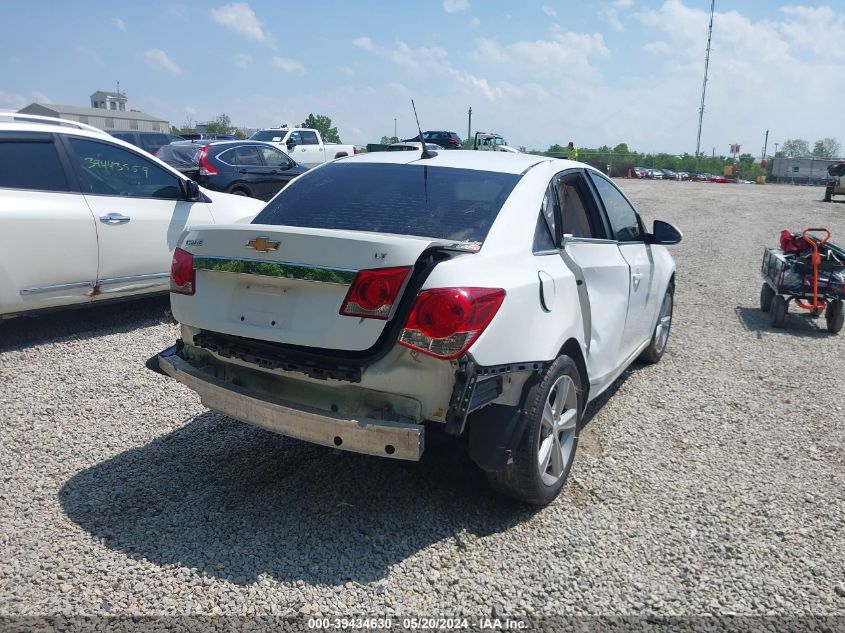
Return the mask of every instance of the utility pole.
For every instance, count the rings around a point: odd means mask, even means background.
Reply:
[[[473,108],[469,107],[468,114],[468,127],[467,140],[470,140],[472,136],[471,131],[471,125],[472,109]]]
[[[397,119],[398,118],[394,117],[394,138],[397,138],[398,140],[397,131]]]
[[[767,129],[766,131],[764,143],[763,152],[761,158],[761,159],[765,160],[766,158],[767,145],[768,143],[769,130]]]
[[[713,22],[715,7],[715,0],[711,0],[711,6],[710,19],[708,31],[708,37],[706,53],[704,79],[703,80],[701,101],[699,113],[699,122],[696,149],[696,172],[698,172],[698,161],[700,153],[700,144],[704,110],[705,108],[705,101],[706,87],[708,79],[709,64],[712,34]]]
[[[776,142],[774,143],[775,149],[775,156],[777,155],[777,151],[779,144],[780,143]]]

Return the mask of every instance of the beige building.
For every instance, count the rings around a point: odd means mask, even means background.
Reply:
[[[46,103],[33,103],[19,110],[22,113],[60,118],[91,125],[107,132],[124,131],[145,131],[169,133],[170,129],[169,122],[137,110],[127,109],[127,99],[124,93],[97,91],[90,96],[92,107],[84,107]]]

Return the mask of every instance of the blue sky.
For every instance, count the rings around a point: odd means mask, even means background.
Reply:
[[[415,98],[423,129],[449,129],[467,135],[467,107],[473,107],[473,129],[502,132],[512,145],[541,149],[572,140],[582,147],[626,142],[639,151],[693,152],[695,145],[710,0],[432,0],[288,1],[208,2],[152,0],[141,3],[73,2],[46,7],[17,0],[2,0],[6,31],[0,43],[0,109],[19,108],[35,100],[88,106],[90,93],[120,85],[133,107],[168,119],[177,126],[227,113],[236,124],[255,127],[301,122],[309,112],[330,115],[345,142],[363,144],[393,133],[395,116],[400,138],[415,134],[409,99]],[[788,138],[818,139],[830,135],[845,143],[839,110],[845,93],[845,6],[839,2],[757,0],[717,1],[702,150],[726,153],[731,142],[759,156],[766,128],[771,130],[769,147]]]

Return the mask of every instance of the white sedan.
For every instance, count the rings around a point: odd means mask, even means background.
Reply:
[[[44,117],[0,112],[0,306],[0,319],[37,310],[168,291],[170,261],[180,235],[189,224],[249,222],[260,210],[264,203],[242,197],[204,190],[167,165],[139,149],[88,125]]]
[[[468,453],[499,491],[530,503],[547,504],[558,494],[573,463],[585,405],[605,391],[634,359],[657,362],[665,352],[671,324],[675,266],[664,245],[678,243],[682,234],[669,224],[657,221],[649,233],[628,198],[604,174],[581,163],[536,156],[493,152],[441,152],[427,159],[411,151],[347,157],[306,173],[275,197],[250,225],[193,227],[174,254],[171,282],[172,312],[181,323],[181,337],[175,346],[150,359],[149,366],[195,389],[208,407],[281,434],[332,447],[398,459],[418,460],[424,450],[425,422],[443,425],[447,433],[467,436]]]

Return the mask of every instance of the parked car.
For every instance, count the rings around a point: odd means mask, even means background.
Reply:
[[[448,131],[426,131],[422,133],[423,140],[436,144],[445,149],[460,149],[462,141],[457,133]],[[402,140],[404,142],[418,142],[421,140],[418,134],[416,137]]]
[[[725,184],[730,182],[728,178],[724,176],[718,175],[711,175],[709,179],[711,181],[709,182]]]
[[[648,170],[642,167],[634,167],[632,171],[633,178],[644,179],[648,177]]]
[[[686,180],[690,180],[691,176],[689,172],[681,171],[677,173],[679,180],[685,181]]]
[[[388,145],[385,151],[421,151],[422,147],[421,142],[400,142]],[[433,143],[426,143],[426,149],[430,151],[437,151],[443,148]]]
[[[88,303],[168,291],[169,264],[178,238],[189,224],[248,222],[264,206],[256,201],[206,190],[147,153],[96,128],[66,120],[4,112],[0,119],[0,317],[18,315],[35,310]]]
[[[170,141],[171,143],[176,142],[180,142],[186,140],[184,137],[176,135],[169,135]]]
[[[672,170],[664,168],[659,171],[661,171],[664,179],[673,180],[679,180],[678,174]]]
[[[181,340],[148,361],[148,367],[168,375],[199,393],[205,405],[245,422],[316,444],[396,459],[419,460],[425,445],[425,421],[442,426],[447,434],[466,437],[467,451],[499,491],[535,505],[549,503],[560,492],[574,459],[585,405],[603,393],[635,358],[657,363],[665,352],[671,326],[675,277],[673,260],[664,245],[680,242],[680,231],[658,220],[649,234],[631,203],[612,181],[593,168],[531,155],[484,152],[440,153],[424,161],[411,152],[378,152],[337,161],[304,174],[276,196],[250,224],[191,228],[174,255],[171,277],[172,312],[181,325]]]
[[[508,146],[507,141],[500,135],[496,133],[476,132],[473,139],[473,149],[481,151],[497,151],[513,153],[519,153],[518,149]]]
[[[665,174],[659,169],[653,168],[647,169],[648,178],[653,179],[663,179]]]
[[[845,161],[838,161],[828,166],[828,178],[825,185],[824,202],[831,202],[834,195],[845,195]]]
[[[156,132],[126,132],[123,131],[110,133],[112,136],[136,146],[153,155],[156,155],[160,148],[172,142],[170,134]]]
[[[693,180],[699,182],[710,182],[713,175],[709,173],[702,173],[694,176]]]
[[[202,141],[223,140],[236,140],[234,135],[218,133],[181,133],[180,136],[185,140],[198,140]]]
[[[244,140],[240,141],[213,141],[209,143],[185,142],[171,144],[161,149],[157,157],[208,189],[266,200],[271,198],[294,178],[305,172],[307,168],[299,165],[277,147],[268,143]]]
[[[271,143],[286,151],[286,153],[298,163],[307,167],[313,167],[338,158],[356,154],[355,145],[346,145],[335,143],[325,143],[319,131],[315,129],[301,128],[290,128],[284,127],[261,130],[251,136],[249,140],[262,141]]]

